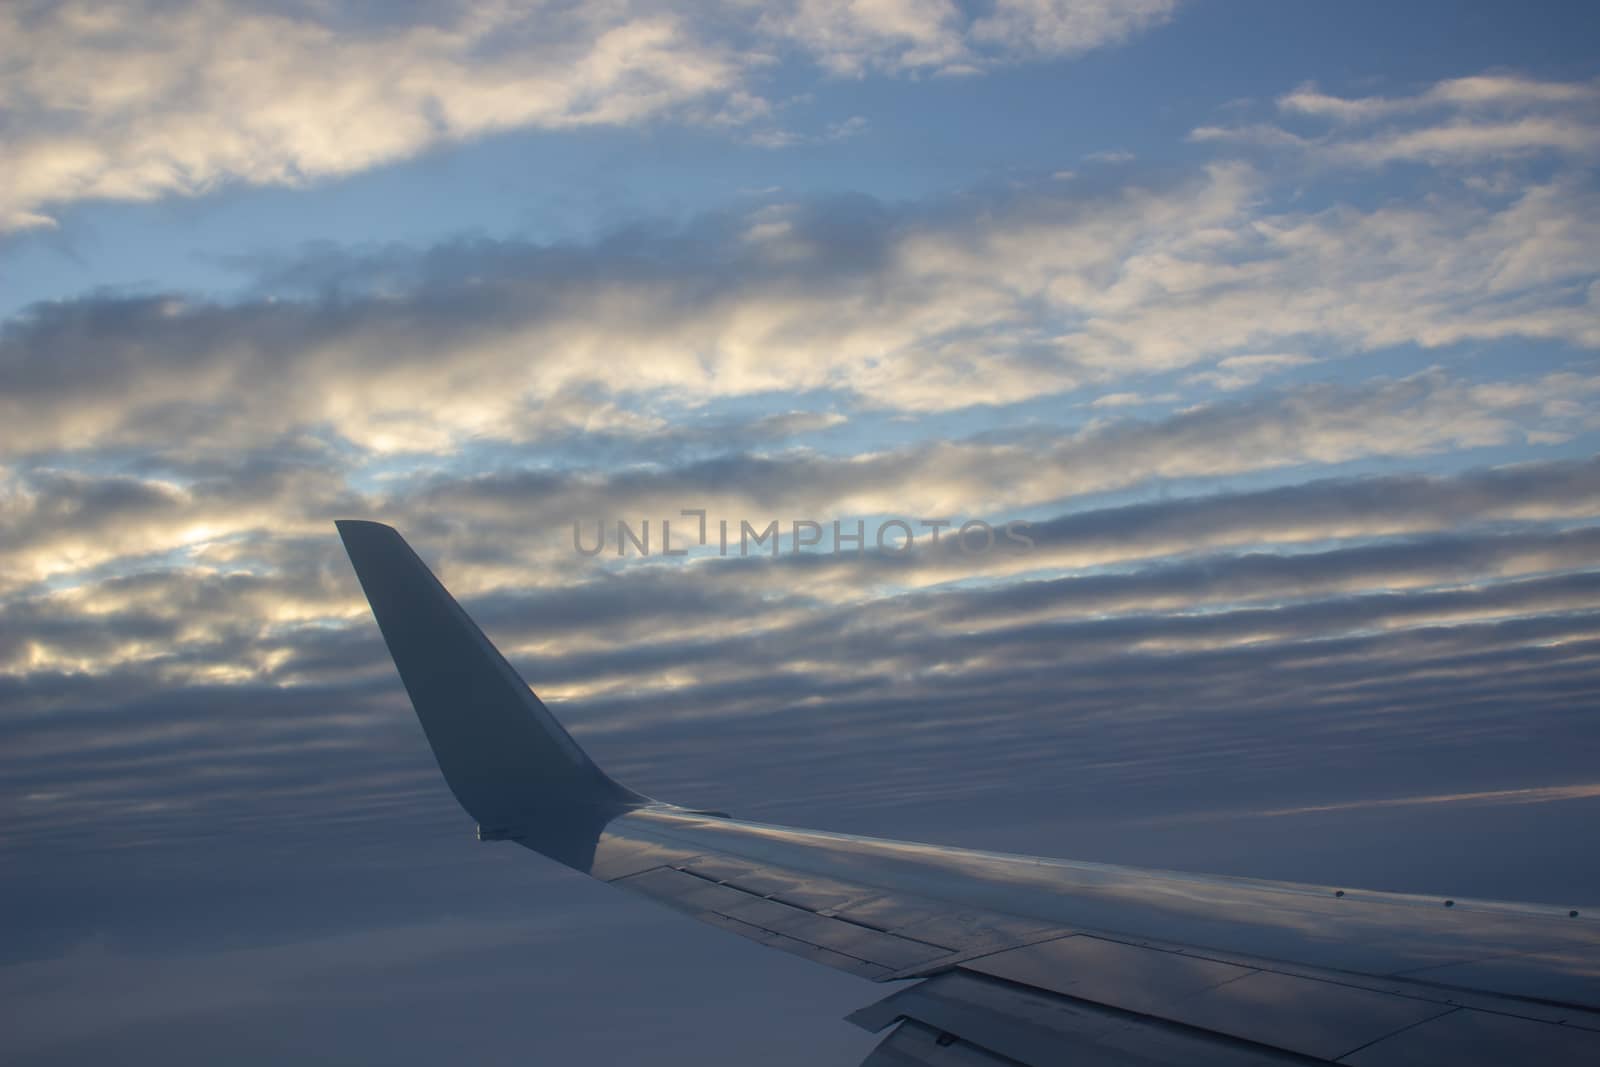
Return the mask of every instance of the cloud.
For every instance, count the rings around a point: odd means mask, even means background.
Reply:
[[[7,113],[8,141],[0,186],[0,231],[53,225],[51,210],[84,199],[140,200],[206,193],[228,183],[291,185],[346,175],[416,155],[430,147],[506,130],[628,125],[666,119],[737,126],[770,112],[752,77],[773,61],[772,50],[798,47],[830,73],[964,69],[1077,53],[1117,42],[1167,17],[1176,0],[1149,0],[1117,7],[1081,0],[1001,5],[973,23],[945,0],[885,0],[848,4],[807,0],[760,11],[739,3],[574,5],[557,3],[476,4],[458,0],[423,7],[336,9],[239,0],[138,1],[124,4],[60,3],[8,4],[0,14],[0,109]],[[848,118],[826,134],[835,139],[858,132]]]
[[[0,551],[0,586],[88,570],[111,561],[184,550],[253,530],[272,530],[279,538],[306,532],[324,533],[329,513],[359,506],[361,497],[346,486],[343,474],[326,465],[262,454],[176,482],[169,478],[90,474],[70,469],[39,469],[0,484],[0,527],[6,531],[6,548]]]
[[[852,116],[846,120],[829,123],[822,132],[810,135],[775,127],[756,129],[745,136],[746,142],[763,148],[780,149],[805,144],[824,144],[847,140],[865,133],[871,124],[863,116]]]
[[[721,1025],[720,1046],[741,1059],[786,1065],[812,1063],[819,1052],[843,1062],[861,1058],[876,1040],[839,1018],[861,1002],[861,985],[827,970],[807,968],[600,886],[550,877],[536,858],[422,846],[388,872],[336,860],[318,887],[266,867],[223,860],[229,874],[275,885],[281,901],[263,902],[204,880],[207,893],[183,892],[183,906],[239,924],[231,933],[199,945],[144,944],[120,922],[49,957],[0,965],[0,986],[14,1010],[0,1044],[12,1064],[99,1060],[133,1045],[170,1064],[207,1064],[221,1057],[243,1064],[280,1064],[284,1058],[423,1064],[458,1055],[493,1064],[592,1057],[603,1062],[655,1062],[702,1054],[706,1028]],[[608,1006],[593,997],[597,987],[627,999],[642,996],[669,1018],[662,1028],[616,1027]],[[564,1022],[510,1042],[492,1019],[512,1017],[530,1007]],[[796,991],[805,991],[819,1018],[789,1021],[790,1035],[775,1036],[773,1022]],[[120,919],[143,913],[155,925],[174,926],[157,904],[120,902]],[[705,986],[720,974],[732,979],[714,1007],[705,1003]],[[344,926],[332,931],[310,916],[333,905]],[[130,881],[128,866],[105,860],[97,873]],[[407,901],[379,919],[369,913],[383,897]],[[570,957],[559,969],[529,965],[529,960]],[[102,1002],[105,1009],[83,1017],[87,1002]],[[528,918],[530,893],[538,902],[536,918]],[[412,888],[394,893],[396,878]],[[456,862],[444,870],[441,853]]]
[[[1312,357],[1292,354],[1254,354],[1226,357],[1218,361],[1214,370],[1202,372],[1189,376],[1185,381],[1209,385],[1219,390],[1230,391],[1253,386],[1265,378],[1286,369],[1308,365],[1317,362]]]
[[[1553,154],[1587,161],[1600,152],[1600,129],[1596,122],[1600,85],[1594,82],[1555,82],[1508,74],[1488,74],[1442,81],[1412,96],[1348,98],[1325,93],[1309,83],[1277,99],[1278,111],[1291,118],[1332,124],[1332,129],[1308,134],[1264,122],[1229,127],[1205,126],[1192,131],[1192,141],[1230,141],[1303,150],[1328,163],[1369,167],[1398,162],[1419,162],[1442,167],[1489,162],[1501,165],[1524,157]]]
[[[1115,4],[1077,0],[998,0],[991,12],[973,22],[972,35],[977,41],[1035,55],[1073,55],[1101,46],[1109,41],[1118,41],[1168,19],[1178,7],[1178,0],[1136,0]]]
[[[837,76],[859,77],[871,71],[928,72],[948,75],[971,74],[1005,62],[1071,56],[1116,43],[1168,20],[1179,5],[1179,0],[1139,0],[1111,5],[1093,0],[998,0],[986,13],[975,18],[950,0],[800,0],[792,5],[781,5],[763,16],[759,26],[771,36],[804,49],[827,71]]]
[[[1240,716],[1271,724],[1288,707],[1317,708],[1318,720],[1296,744],[1361,745],[1369,729],[1386,735],[1404,707],[1407,745],[1425,744],[1414,731],[1434,723],[1519,731],[1502,702],[1514,699],[1521,715],[1578,716],[1594,686],[1593,532],[1585,549],[1548,559],[1559,568],[1587,560],[1591,570],[1500,580],[1470,574],[1475,560],[1515,558],[1516,548],[1487,542],[1447,563],[1429,562],[1425,543],[1412,546],[1412,573],[1434,588],[1401,596],[1385,590],[1407,571],[1404,551],[1364,550],[1295,562],[1224,558],[1127,576],[933,592],[776,613],[752,600],[681,609],[717,615],[717,625],[696,632],[667,627],[617,632],[599,614],[565,621],[544,593],[525,601],[469,603],[549,700],[582,699],[561,711],[596,748],[669,777],[678,772],[671,754],[640,740],[672,727],[680,744],[692,744],[694,722],[767,733],[792,754],[794,732],[835,728],[912,746],[926,732],[981,714],[986,748],[1008,750],[1029,733],[1059,757],[1056,741],[1112,720],[1121,729],[1195,731],[1205,717]],[[258,818],[287,830],[315,809],[359,825],[395,804],[411,811],[441,797],[376,636],[364,618],[352,628],[305,627],[277,636],[290,657],[259,679],[179,687],[163,662],[106,664],[90,676],[38,671],[11,682],[1,726],[11,843],[112,834],[130,845],[149,836],[224,832],[235,818]],[[527,635],[557,623],[612,639],[519,652]],[[262,638],[244,634],[237,645],[178,647],[174,658],[219,659]],[[1237,603],[1246,582],[1266,594],[1271,566],[1283,577],[1278,603]],[[946,791],[999,787],[983,774],[941,783]],[[336,674],[305,671],[320,658],[339,665]],[[1164,599],[1177,596],[1196,606],[1176,613]],[[893,780],[874,784],[880,800],[893,792]],[[573,592],[605,604],[604,589]],[[763,744],[758,764],[782,757]]]
[[[1277,105],[1282,111],[1328,118],[1345,123],[1365,122],[1396,115],[1432,111],[1466,110],[1481,111],[1542,105],[1584,104],[1600,101],[1600,86],[1589,82],[1550,82],[1520,76],[1487,74],[1440,81],[1423,93],[1407,97],[1344,98],[1324,93],[1310,83],[1278,98]]]
[[[1362,808],[1386,808],[1442,804],[1536,804],[1600,796],[1600,782],[1569,785],[1505,790],[1495,790],[1453,794],[1441,794],[1382,798],[1300,808],[1271,810],[1252,813],[1260,817],[1278,817]]]
[[[540,511],[509,481],[475,483],[389,503],[390,509],[423,516],[401,524],[512,655],[537,657],[547,696],[593,696],[653,675],[667,684],[709,684],[705,664],[732,664],[737,677],[750,657],[724,650],[739,645],[790,647],[804,660],[811,631],[827,634],[880,624],[886,634],[945,618],[970,634],[1039,621],[1145,616],[1153,628],[1162,612],[1303,604],[1294,633],[1393,626],[1492,617],[1537,606],[1546,613],[1580,606],[1588,587],[1570,577],[1518,585],[1510,580],[1580,573],[1600,560],[1593,528],[1551,530],[1546,523],[1594,515],[1600,487],[1593,462],[1489,470],[1448,479],[1397,478],[1338,481],[1096,510],[1033,524],[1031,553],[977,557],[926,542],[911,554],[785,554],[774,560],[709,558],[683,568],[658,560],[617,571],[576,568],[570,546],[538,535]],[[13,594],[4,607],[0,668],[20,679],[133,672],[148,677],[141,686],[318,685],[386,676],[384,653],[369,633],[353,642],[367,616],[327,533],[294,539],[263,531],[120,573],[86,576],[66,587]],[[1075,576],[966,589],[962,582],[1065,572]],[[1360,622],[1341,619],[1332,601],[1372,591],[1385,594],[1351,606]],[[1501,582],[1498,602],[1470,591],[1479,582]],[[1113,628],[1113,640],[1130,640],[1127,629]],[[1436,590],[1395,599],[1397,590]],[[1212,634],[1225,615],[1203,624]]]
[[[583,246],[466,240],[426,250],[393,248],[321,253],[265,267],[257,295],[240,299],[94,295],[35,307],[0,331],[0,444],[9,454],[148,443],[180,436],[194,447],[241,446],[302,434],[336,434],[369,450],[438,452],[483,439],[522,441],[578,429],[641,433],[715,398],[753,397],[782,391],[836,394],[858,409],[919,413],[1018,403],[1083,388],[1132,393],[1138,380],[1183,369],[1225,386],[1287,364],[1262,359],[1278,352],[1323,359],[1411,344],[1440,349],[1465,342],[1528,338],[1600,348],[1592,249],[1600,243],[1600,198],[1574,175],[1557,174],[1511,197],[1450,195],[1370,207],[1339,203],[1316,211],[1263,210],[1267,176],[1240,164],[1218,164],[1188,179],[1086,194],[1059,183],[893,208],[863,196],[785,203],[709,215],[682,227],[636,227]]]
[[[836,75],[859,76],[870,67],[893,70],[953,67],[966,61],[967,51],[963,33],[965,20],[958,6],[948,0],[872,0],[866,3],[851,3],[838,0],[802,0],[791,6],[784,6],[762,17],[763,28],[774,37],[793,41],[814,55],[825,69]]]
[[[42,206],[88,198],[140,199],[205,192],[227,181],[284,185],[350,173],[415,154],[429,145],[515,127],[557,128],[642,121],[734,87],[746,62],[664,12],[626,6],[602,14],[582,7],[444,4],[418,22],[374,25],[269,6],[200,0],[178,4],[7,6],[0,30],[9,76],[1,105],[12,115],[0,225],[26,225]]]
[[[679,459],[671,460],[674,434],[662,434],[653,460],[613,470],[593,464],[510,469],[478,474],[421,473],[359,491],[351,486],[347,457],[334,447],[274,460],[268,451],[252,461],[148,477],[90,475],[42,466],[0,482],[0,580],[13,587],[85,574],[115,561],[187,551],[197,564],[230,565],[226,546],[240,537],[317,537],[341,514],[375,514],[464,537],[473,523],[534,534],[527,543],[545,559],[570,555],[572,523],[672,519],[683,539],[694,520],[680,518],[683,508],[706,508],[711,522],[750,520],[759,528],[775,517],[785,531],[793,519],[850,520],[855,516],[990,517],[996,522],[1071,498],[1162,482],[1207,484],[1237,476],[1380,457],[1414,457],[1501,444],[1584,424],[1582,397],[1600,390],[1600,380],[1564,372],[1525,382],[1470,384],[1434,370],[1399,380],[1378,379],[1352,387],[1318,383],[1191,407],[1157,418],[1098,419],[1076,429],[1038,427],[996,439],[990,435],[839,455],[803,448],[764,450],[739,433],[787,433],[798,427],[837,427],[836,420],[777,416],[757,420],[732,433],[678,431]],[[466,580],[493,584],[530,559],[484,558]],[[1592,493],[1572,495],[1572,508],[1593,507]]]
[[[1090,403],[1091,408],[1116,408],[1138,406],[1155,403],[1171,403],[1177,399],[1176,394],[1165,394],[1159,397],[1148,397],[1139,393],[1127,392],[1107,393],[1097,398]]]
[[[575,722],[626,731],[660,717],[729,719],[812,700],[843,700],[845,716],[882,689],[935,666],[948,686],[978,685],[997,657],[1065,641],[1078,657],[1219,653],[1242,644],[1326,639],[1337,633],[1475,623],[1522,614],[1546,620],[1530,639],[1581,651],[1584,638],[1559,616],[1583,608],[1593,590],[1567,576],[1595,568],[1594,530],[1550,528],[1600,512],[1600,467],[1590,462],[1509,467],[1448,478],[1399,477],[1324,482],[1090,510],[1033,525],[1034,553],[977,558],[923,548],[910,556],[786,555],[775,561],[709,559],[684,570],[653,563],[615,573],[573,566],[565,520],[544,497],[563,480],[525,476],[422,482],[379,502],[342,498],[329,507],[394,517],[547,697],[580,702]],[[357,746],[393,751],[409,742],[397,713],[388,664],[324,516],[305,513],[295,480],[270,476],[173,495],[124,483],[50,477],[41,513],[70,520],[18,540],[23,558],[60,557],[59,543],[97,545],[92,528],[118,533],[101,557],[111,571],[76,572],[68,585],[11,592],[0,612],[0,729],[12,732],[3,749],[28,762],[7,773],[19,811],[55,824],[117,804],[139,825],[166,825],[189,809],[173,783],[186,775],[212,812],[283,787],[285,804],[338,795],[341,784],[316,785],[316,769],[283,780],[281,757],[325,747],[331,760]],[[871,603],[889,591],[1109,566],[1133,570],[969,591],[958,586]],[[613,514],[637,514],[650,480],[618,476],[601,492]],[[692,466],[668,478],[677,491],[725,486],[735,465]],[[756,466],[748,484],[774,507],[793,489]],[[215,522],[216,536],[173,555],[174,531]],[[1472,587],[1543,575],[1559,577],[1479,595]],[[380,799],[402,787],[386,770],[369,786]],[[259,734],[226,756],[244,720]],[[1292,613],[1242,610],[1250,605],[1299,604]],[[206,767],[221,758],[234,770],[226,780]],[[128,794],[153,788],[149,809]],[[354,819],[367,808],[338,800]]]

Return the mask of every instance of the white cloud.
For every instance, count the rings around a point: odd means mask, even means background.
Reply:
[[[797,0],[795,4],[782,6],[762,17],[762,27],[771,35],[794,42],[814,55],[823,67],[834,75],[858,76],[873,68],[895,70],[950,67],[968,62],[961,9],[951,0]]]
[[[1001,63],[1075,55],[1120,42],[1171,17],[1181,0],[997,0],[986,14],[973,19],[954,0],[796,0],[768,11],[759,24],[769,35],[804,48],[826,70],[837,76],[858,77],[873,71],[926,72],[948,75],[971,74]]]
[[[14,4],[0,10],[0,65],[12,72],[0,85],[0,106],[10,113],[4,179],[0,186],[0,225],[26,225],[40,206],[91,197],[133,199],[203,192],[227,181],[285,184],[352,172],[413,154],[431,144],[519,126],[560,127],[634,122],[735,85],[742,60],[698,37],[678,17],[623,8],[601,14],[581,8],[442,5],[432,10],[438,21],[364,28],[286,15],[266,7],[200,0],[192,3],[64,4],[31,11]]]
[[[1267,122],[1201,127],[1191,132],[1191,140],[1233,142],[1306,150],[1324,161],[1343,165],[1374,166],[1403,161],[1455,166],[1488,160],[1509,160],[1544,153],[1588,159],[1600,153],[1600,83],[1543,81],[1519,76],[1490,74],[1442,81],[1420,93],[1408,96],[1339,97],[1307,84],[1277,99],[1278,110],[1290,118],[1333,124],[1332,128],[1310,133]]]
[[[719,126],[741,126],[771,113],[751,79],[785,48],[798,47],[828,72],[955,70],[1078,52],[1116,42],[1166,16],[1174,0],[1143,0],[1129,8],[1088,0],[1001,7],[974,25],[948,0],[796,0],[795,4],[759,10],[733,0],[682,5],[633,0],[602,4],[440,2],[369,23],[320,5],[292,8],[251,0],[129,0],[127,3],[0,4],[0,112],[6,113],[7,141],[0,162],[0,231],[49,226],[52,207],[90,198],[141,200],[204,193],[228,182],[289,185],[352,173],[414,155],[432,146],[509,129],[623,125],[670,117]],[[846,117],[822,135],[833,140],[859,132],[860,121]],[[772,144],[793,136],[766,130],[753,136]]]
[[[972,26],[972,36],[976,41],[1040,55],[1072,55],[1121,39],[1168,19],[1178,6],[1178,0],[997,0],[991,13],[977,20]]]
[[[676,406],[782,390],[836,390],[880,411],[921,412],[1013,403],[1090,386],[1105,392],[1142,392],[1141,379],[1178,370],[1228,388],[1287,366],[1282,355],[1324,359],[1407,344],[1431,347],[1523,336],[1600,349],[1593,248],[1600,247],[1600,197],[1572,176],[1558,175],[1511,200],[1462,192],[1369,208],[1340,204],[1312,212],[1262,208],[1273,189],[1264,173],[1228,163],[1182,184],[1085,195],[1053,180],[997,199],[972,196],[901,212],[868,201],[765,204],[653,242],[557,248],[487,242],[332,265],[346,298],[231,303],[93,298],[41,308],[0,335],[0,443],[16,451],[167,440],[180,431],[194,445],[257,442],[328,425],[376,450],[443,450],[480,437],[519,440],[576,425],[649,428],[631,399],[643,395]]]
[[[847,140],[864,134],[871,124],[863,116],[852,116],[845,120],[828,123],[820,133],[808,134],[777,127],[757,128],[745,135],[744,140],[748,143],[764,148],[779,149],[808,144],[825,144]]]
[[[1327,94],[1308,84],[1280,97],[1276,103],[1282,111],[1333,119],[1345,123],[1363,122],[1396,115],[1446,109],[1481,111],[1532,106],[1594,103],[1600,99],[1600,88],[1594,83],[1574,83],[1552,82],[1510,75],[1480,75],[1440,81],[1423,93],[1410,96],[1347,98]]]
[[[1455,121],[1425,128],[1388,133],[1367,139],[1335,144],[1330,151],[1338,158],[1369,165],[1400,161],[1420,161],[1438,164],[1458,163],[1488,158],[1502,158],[1548,151],[1580,156],[1591,155],[1600,149],[1600,134],[1592,123],[1559,118],[1527,117],[1506,121]]]
[[[1091,407],[1102,408],[1111,408],[1141,405],[1148,402],[1146,397],[1141,394],[1132,392],[1120,392],[1102,395],[1091,402]]]
[[[1417,457],[1504,444],[1533,434],[1570,432],[1582,426],[1600,386],[1600,376],[1563,373],[1522,380],[1470,384],[1438,370],[1348,387],[1317,383],[1192,407],[1157,418],[1102,417],[1075,431],[1047,427],[1014,440],[966,439],[839,455],[790,450],[605,470],[589,469],[525,477],[403,482],[386,491],[356,492],[328,449],[317,463],[284,463],[186,483],[41,470],[0,484],[0,589],[86,572],[104,564],[188,547],[225,571],[228,557],[215,547],[254,530],[280,537],[318,537],[334,515],[371,513],[410,518],[419,525],[446,515],[515,529],[554,531],[537,544],[567,556],[570,522],[577,516],[676,516],[682,507],[706,507],[712,516],[738,516],[990,515],[1163,480],[1208,480],[1373,458]],[[772,435],[837,423],[836,419],[789,415],[757,429]],[[1592,508],[1591,497],[1573,498],[1574,508]],[[1335,535],[1325,522],[1318,537]]]
[[[1307,365],[1316,362],[1312,357],[1294,354],[1251,354],[1227,357],[1218,361],[1214,370],[1201,372],[1188,376],[1185,380],[1192,383],[1205,384],[1221,390],[1234,390],[1248,387],[1271,375],[1290,368]]]

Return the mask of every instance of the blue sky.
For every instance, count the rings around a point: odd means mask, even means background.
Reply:
[[[1592,905],[1599,868],[1573,841],[1595,817],[1600,479],[1600,88],[1593,5],[875,0],[703,5],[135,0],[0,8],[0,902],[0,1058],[64,1063],[135,1046],[178,1063],[358,1055],[431,1063],[446,1046],[492,1064],[540,1056],[699,1064],[710,1033],[740,1062],[856,1062],[871,1042],[835,1020],[876,990],[720,940],[523,856],[478,846],[439,781],[334,534],[332,519],[357,515],[395,522],[608,770],[651,794],[770,821],[1192,870]],[[785,531],[778,557],[576,554],[573,522],[691,527],[694,510]],[[874,527],[897,518],[918,534],[906,555],[794,550],[795,520]],[[926,520],[1030,521],[1032,548],[969,554],[929,543]],[[117,1005],[85,1029],[83,1002]]]

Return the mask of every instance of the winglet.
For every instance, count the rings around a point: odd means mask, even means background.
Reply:
[[[394,528],[376,522],[343,519],[335,524],[444,777],[463,808],[478,821],[483,839],[511,838],[573,866],[583,867],[599,828],[614,815],[651,802],[607,777],[582,750]]]

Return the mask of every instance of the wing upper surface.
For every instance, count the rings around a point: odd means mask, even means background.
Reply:
[[[1085,1063],[1346,1063],[1374,1067],[1396,1064],[1600,1063],[1600,922],[1570,909],[1401,895],[1018,856],[788,828],[708,815],[654,802],[615,783],[594,766],[394,530],[375,523],[344,522],[339,529],[442,771],[486,839],[511,839],[595,877],[762,944],[875,981],[921,979],[854,1017],[871,1030],[896,1026],[869,1064],[1021,1064]]]
[[[760,943],[873,980],[929,979],[856,1020],[872,1029],[900,1021],[881,1063],[962,1062],[954,1045],[925,1041],[929,1028],[1004,1062],[1055,1063],[1045,1049],[1099,1047],[1109,1062],[1183,1063],[1287,1062],[1500,1064],[1511,1045],[1525,1049],[1519,1062],[1600,1063],[1600,923],[1561,909],[1377,893],[1005,855],[790,829],[645,807],[614,820],[598,842],[592,875]],[[906,1058],[932,1047],[931,1060]]]

